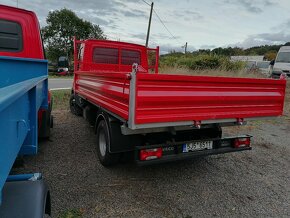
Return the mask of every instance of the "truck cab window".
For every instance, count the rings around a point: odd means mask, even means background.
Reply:
[[[81,44],[79,48],[78,56],[78,60],[83,61],[84,49],[84,44]]]
[[[22,29],[20,25],[16,22],[3,20],[4,19],[0,19],[0,51],[11,52],[18,52],[22,51],[23,45]]]
[[[105,64],[118,64],[118,49],[116,48],[111,48],[95,47],[93,51],[93,61],[94,63]]]
[[[135,63],[140,64],[141,62],[141,55],[139,51],[133,50],[127,50],[123,49],[121,53],[121,64],[124,65],[131,65]]]

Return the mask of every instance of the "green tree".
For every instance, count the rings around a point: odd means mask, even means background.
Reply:
[[[265,58],[270,61],[275,59],[277,54],[278,53],[274,50],[272,50],[268,51],[265,55]]]
[[[73,56],[73,37],[75,36],[79,39],[86,39],[90,38],[99,39],[107,39],[99,25],[93,24],[80,18],[72,11],[64,8],[64,9],[49,12],[46,21],[48,25],[42,28],[42,35],[46,51],[47,58],[52,61],[56,62],[60,56],[68,56],[70,61]]]
[[[241,48],[236,47],[232,48],[232,47],[223,48],[219,47],[220,48],[216,48],[212,50],[212,53],[217,55],[230,56],[238,55],[242,55],[244,54],[244,50]]]

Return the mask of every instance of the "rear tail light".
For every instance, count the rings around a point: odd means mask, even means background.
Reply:
[[[234,147],[236,148],[245,147],[250,147],[251,142],[250,139],[251,138],[239,138],[235,139],[234,143]]]
[[[43,115],[45,111],[45,109],[39,109],[38,114],[38,131],[40,129],[42,122]]]
[[[148,149],[142,150],[140,152],[140,160],[143,161],[147,160],[158,159],[162,157],[162,148],[156,148],[152,149]]]
[[[287,78],[287,74],[285,73],[281,73],[280,76],[281,81],[282,80],[286,80]]]

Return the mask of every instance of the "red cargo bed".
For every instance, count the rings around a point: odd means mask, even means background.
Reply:
[[[252,118],[271,117],[282,115],[285,93],[286,80],[260,79],[215,77],[174,75],[139,73],[120,73],[76,72],[75,85],[75,92],[92,103],[101,107],[128,122],[129,128],[134,129],[172,126],[195,125],[212,123],[239,122],[245,121]]]

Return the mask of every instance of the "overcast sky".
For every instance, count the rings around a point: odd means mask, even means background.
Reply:
[[[177,50],[181,50],[181,46],[188,42],[189,50],[193,50],[202,48],[209,49],[217,47],[237,46],[245,48],[257,45],[272,44],[278,44],[290,41],[290,0],[183,0],[156,0],[154,3],[154,8],[158,15],[164,22],[171,34],[167,31],[158,19],[155,13],[153,16],[150,40],[150,46],[160,45],[163,52],[169,51],[173,49]],[[42,1],[40,0],[18,0],[18,4],[20,8],[24,8],[30,10],[35,11],[40,21],[41,26],[46,25],[45,19],[49,11],[64,8],[72,9],[79,17],[100,25],[109,39],[115,40],[128,41],[143,44],[145,43],[150,7],[141,0],[49,0]],[[0,4],[16,6],[17,0],[0,0]]]

